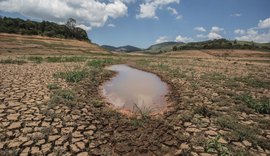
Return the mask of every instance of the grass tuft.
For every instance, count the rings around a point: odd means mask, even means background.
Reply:
[[[44,59],[42,58],[44,57],[34,56],[30,56],[32,57],[28,57],[28,60],[33,62],[36,63],[42,63]]]
[[[50,91],[51,90],[59,89],[59,86],[57,84],[53,83],[52,84],[48,84],[47,87]]]
[[[59,78],[65,79],[67,82],[71,82],[76,83],[80,81],[87,76],[87,72],[84,70],[73,70],[75,71],[65,72],[59,72],[54,74],[54,77]]]
[[[27,62],[23,60],[11,59],[2,59],[4,60],[0,60],[0,64],[16,64],[21,65],[25,63],[27,63]]]
[[[256,112],[264,114],[270,114],[270,99],[265,97],[264,97],[260,100],[254,100],[250,94],[245,94],[237,98],[240,100],[250,108],[254,109]]]

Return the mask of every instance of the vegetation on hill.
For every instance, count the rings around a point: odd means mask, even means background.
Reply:
[[[39,22],[28,20],[23,20],[19,18],[15,18],[3,17],[0,16],[0,32],[5,33],[9,33],[27,35],[40,35],[44,36],[60,38],[71,39],[83,40],[90,41],[88,38],[86,31],[80,28],[76,27],[76,20],[71,18],[69,19],[65,25],[61,25],[51,22],[45,21]]]
[[[164,42],[162,43],[156,44],[151,46],[145,50],[144,51],[144,52],[151,53],[160,53],[170,51],[172,50],[172,47],[177,47],[182,45],[186,43],[180,42]]]
[[[250,42],[238,41],[236,40],[232,41],[224,39],[214,39],[216,40],[212,40],[200,42],[194,42],[185,44],[178,46],[173,46],[171,50],[175,51],[186,50],[193,50],[212,49],[241,49],[258,50],[264,50],[269,51],[270,49],[270,44],[268,43],[260,43]]]
[[[102,45],[103,48],[110,51],[126,52],[128,52],[141,51],[141,49],[137,47],[131,46],[130,45],[117,47],[112,46],[108,45]]]

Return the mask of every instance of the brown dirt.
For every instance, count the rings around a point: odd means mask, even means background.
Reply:
[[[37,54],[41,55],[62,54],[68,54],[79,55],[95,53],[100,53],[104,54],[109,53],[105,51],[105,50],[98,46],[94,44],[86,42],[87,41],[82,41],[67,39],[52,38],[40,36],[34,36],[20,35],[10,34],[0,33],[0,55],[20,55],[33,54],[37,55]]]
[[[84,67],[85,63],[51,63],[43,62],[39,64],[29,62],[22,65],[10,64],[0,64],[0,155],[122,155],[217,155],[228,150],[231,155],[270,155],[270,130],[270,114],[261,114],[250,108],[242,101],[238,97],[249,94],[255,100],[260,100],[264,98],[270,98],[270,65],[267,61],[257,62],[260,58],[256,57],[256,61],[245,61],[246,58],[219,57],[203,53],[200,57],[190,56],[182,57],[172,56],[168,57],[158,56],[122,56],[123,60],[130,63],[137,68],[155,73],[171,86],[169,96],[170,108],[161,115],[153,116],[148,116],[144,119],[139,116],[126,116],[106,105],[99,93],[99,86],[114,75],[106,70],[97,70],[91,67],[86,68],[91,74],[79,83],[68,83],[64,80],[54,78],[53,74],[60,71],[68,71],[78,68]],[[57,83],[62,89],[71,89],[75,94],[75,100],[70,103],[59,102],[52,106],[49,102],[55,93],[47,88],[48,83]],[[208,151],[211,147],[207,142],[214,140],[218,138],[213,152]],[[15,58],[20,55],[1,55],[0,59],[8,57]],[[218,122],[230,125],[223,128]],[[103,55],[95,55],[94,58],[103,58]],[[118,58],[119,54],[111,57]],[[238,129],[233,129],[236,124]],[[269,60],[267,56],[263,60]],[[92,54],[88,57],[93,59]]]

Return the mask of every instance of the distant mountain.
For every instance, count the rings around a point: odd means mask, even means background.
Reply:
[[[106,45],[102,45],[101,47],[109,51],[114,51],[118,48],[117,47]]]
[[[108,45],[103,45],[100,47],[102,47],[107,50],[111,51],[124,52],[129,52],[140,51],[143,50],[137,47],[131,46],[130,45],[117,47],[116,47]]]
[[[151,46],[145,50],[144,51],[144,52],[153,53],[159,53],[163,52],[172,51],[173,47],[175,46],[179,46],[184,44],[186,43],[180,42],[166,42],[157,44]]]

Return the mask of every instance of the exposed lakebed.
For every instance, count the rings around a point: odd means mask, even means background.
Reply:
[[[165,97],[168,92],[168,87],[166,83],[162,81],[157,75],[147,72],[130,67],[126,65],[113,65],[108,67],[106,69],[117,72],[117,75],[110,80],[105,83],[102,87],[103,95],[105,97],[106,101],[114,105],[117,109],[128,110],[126,111],[138,112],[138,107],[141,111],[154,112],[160,111],[166,107],[166,99]]]

